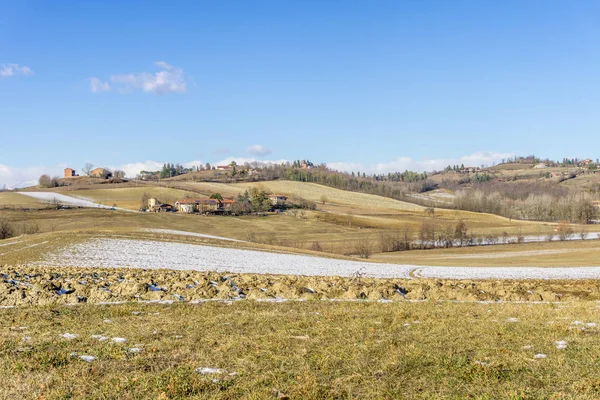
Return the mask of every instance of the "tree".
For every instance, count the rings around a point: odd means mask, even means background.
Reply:
[[[85,163],[83,168],[82,169],[83,172],[88,176],[90,176],[90,174],[94,166],[93,164],[88,162],[89,163]]]
[[[116,182],[121,182],[125,177],[125,172],[121,170],[115,170],[113,174],[113,181]]]
[[[219,193],[213,193],[210,197],[210,199],[215,199],[221,201],[223,200],[223,198],[221,194]]]
[[[55,181],[48,175],[45,174],[41,176],[40,177],[38,181],[40,187],[47,188],[55,187]]]
[[[265,212],[271,210],[271,203],[267,192],[263,190],[253,187],[250,192],[250,201],[252,208],[252,212]]]
[[[322,195],[320,198],[321,203],[324,205],[328,200],[327,196],[326,195]]]
[[[454,237],[458,242],[461,247],[464,243],[467,238],[467,232],[468,230],[466,225],[464,221],[460,220],[456,223],[454,230]]]
[[[561,221],[558,226],[557,228],[559,239],[560,241],[564,241],[568,240],[572,237],[574,232],[573,231],[572,227],[569,225],[568,221]]]
[[[151,196],[148,193],[144,192],[141,197],[140,202],[140,210],[144,210],[148,208],[149,204],[149,200]]]
[[[373,246],[370,240],[366,239],[367,240],[361,240],[356,244],[356,248],[355,250],[359,257],[362,258],[366,259],[370,258],[370,257],[372,253],[372,248]]]

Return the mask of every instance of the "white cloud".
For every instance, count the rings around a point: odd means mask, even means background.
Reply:
[[[25,66],[20,66],[17,64],[2,64],[0,67],[0,78],[4,78],[13,76],[22,75],[32,75],[33,71],[29,67]]]
[[[93,76],[90,80],[90,88],[92,92],[93,93],[97,93],[106,92],[111,90],[111,88],[108,82],[103,82],[99,79]]]
[[[62,165],[58,165],[51,167],[36,166],[20,168],[14,168],[1,164],[0,165],[0,187],[6,185],[9,189],[29,186],[36,185],[40,176],[44,174],[52,176],[58,176],[62,177],[64,166]]]
[[[111,170],[117,170],[115,169],[123,170],[128,178],[133,178],[142,171],[160,171],[165,163],[153,161],[148,160],[144,162],[129,163],[118,167],[112,167]]]
[[[441,170],[449,165],[458,165],[463,164],[467,166],[491,165],[505,159],[515,155],[511,153],[483,152],[478,152],[470,155],[457,158],[446,158],[422,160],[415,160],[409,157],[400,157],[390,161],[367,165],[349,162],[328,162],[327,166],[332,169],[349,172],[354,171],[364,172],[369,174],[395,172],[409,170],[421,172],[426,171]]]
[[[256,156],[261,157],[271,154],[271,150],[266,148],[262,145],[252,145],[247,148],[247,151],[251,154]]]
[[[229,165],[233,160],[239,165],[243,165],[247,163],[252,165],[263,166],[263,165],[282,164],[289,163],[290,161],[285,159],[275,160],[259,160],[255,158],[233,157],[229,157],[212,164],[215,165]]]
[[[182,69],[178,67],[172,66],[165,62],[161,61],[153,63],[160,70],[154,73],[146,73],[115,75],[111,75],[111,81],[116,84],[120,85],[121,92],[126,93],[138,89],[148,93],[162,94],[171,93],[185,93],[187,90],[187,85],[186,78]]]

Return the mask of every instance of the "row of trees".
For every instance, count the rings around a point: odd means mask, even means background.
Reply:
[[[590,194],[583,192],[567,193],[558,197],[549,193],[541,194],[529,194],[525,199],[514,199],[504,193],[498,192],[486,193],[477,189],[457,191],[453,206],[458,209],[471,211],[491,213],[511,218],[542,221],[566,221],[586,224],[590,223],[597,218],[597,209],[594,204],[594,199]]]

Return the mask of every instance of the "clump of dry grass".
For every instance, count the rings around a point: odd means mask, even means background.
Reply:
[[[563,307],[551,305],[414,303],[395,304],[306,302],[279,303],[236,302],[167,306],[131,304],[112,306],[46,307],[23,310],[0,310],[0,398],[185,398],[212,398],[217,399],[286,397],[294,399],[353,398],[563,398],[594,399],[600,395],[596,355],[598,328],[588,324],[598,320],[595,303],[578,303]],[[95,340],[92,335],[127,338],[126,344]],[[224,369],[227,373],[202,375],[195,371],[200,368]],[[69,354],[90,355],[98,358],[88,363]],[[67,332],[80,335],[71,341],[60,336]],[[557,348],[556,341],[567,342],[566,348]],[[129,352],[130,347],[143,349],[137,353]],[[546,358],[533,358],[537,354],[545,354]]]

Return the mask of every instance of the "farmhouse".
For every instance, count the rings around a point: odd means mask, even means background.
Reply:
[[[179,212],[186,213],[192,213],[196,212],[203,213],[211,213],[230,212],[235,201],[230,199],[222,199],[224,200],[212,199],[186,198],[185,199],[179,200],[175,203],[175,207]]]
[[[173,206],[168,204],[159,204],[161,205],[156,205],[151,208],[150,211],[153,212],[169,212],[173,211]]]
[[[73,177],[77,176],[75,170],[71,168],[65,168],[64,171],[64,177],[67,178]]]
[[[219,170],[227,171],[232,169],[233,168],[229,165],[225,165],[227,166],[217,166],[216,169]]]
[[[186,213],[192,213],[196,211],[196,199],[190,198],[186,198],[175,202],[175,207],[179,212]]]
[[[95,177],[107,179],[111,177],[112,177],[112,173],[107,169],[105,168],[96,168],[89,172],[90,177]]]
[[[287,198],[286,196],[279,194],[271,194],[270,196],[269,194],[269,199],[272,205],[275,206],[280,206],[285,205]]]
[[[160,202],[157,198],[152,198],[148,199],[148,207],[147,211],[152,212],[170,212],[174,210],[173,206],[169,204],[164,204]]]

